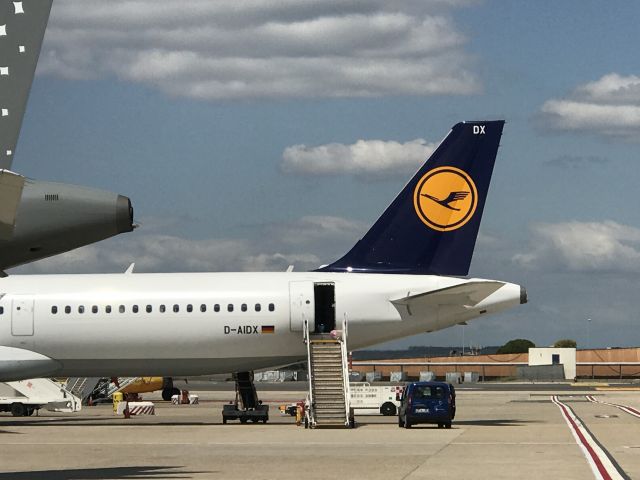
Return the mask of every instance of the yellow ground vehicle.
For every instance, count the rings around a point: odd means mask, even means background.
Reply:
[[[137,380],[123,388],[121,392],[125,394],[139,394],[152,392],[162,390],[162,398],[165,400],[171,400],[171,396],[180,393],[178,389],[174,388],[172,380],[170,377],[139,377]]]

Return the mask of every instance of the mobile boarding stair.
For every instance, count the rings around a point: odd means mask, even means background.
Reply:
[[[43,408],[50,411],[71,413],[81,410],[81,399],[68,390],[61,383],[45,378],[38,378],[0,384],[0,411],[10,412],[14,416],[29,416]]]
[[[355,427],[354,415],[350,403],[351,396],[350,392],[347,343],[347,321],[345,316],[342,323],[342,330],[332,332],[332,334],[320,334],[310,333],[308,320],[304,319],[303,332],[307,350],[309,389],[305,414],[305,427]]]
[[[120,377],[113,379],[104,379],[97,377],[73,377],[67,379],[66,388],[76,396],[80,398],[85,405],[91,396],[96,397],[109,398],[115,393],[138,380],[139,377]]]

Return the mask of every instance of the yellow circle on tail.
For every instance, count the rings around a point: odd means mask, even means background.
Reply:
[[[414,204],[415,210],[421,221],[434,230],[443,231],[450,231],[458,229],[467,223],[474,215],[478,201],[478,196],[476,187],[470,176],[462,170],[454,167],[445,166],[436,168],[428,172],[418,181],[414,193]]]

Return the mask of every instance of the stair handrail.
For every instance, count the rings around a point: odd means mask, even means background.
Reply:
[[[349,376],[349,366],[347,342],[348,338],[348,328],[347,315],[345,311],[342,321],[342,338],[340,343],[341,347],[342,363],[343,389],[346,415],[345,423],[348,427],[350,425],[351,409],[350,405],[351,401],[351,396]]]
[[[309,422],[311,426],[315,426],[315,414],[313,406],[313,373],[311,359],[311,344],[310,339],[309,324],[308,320],[303,313],[303,340],[306,345],[307,349],[308,378],[309,391],[308,392],[308,408]]]
[[[113,395],[113,394],[122,390],[139,379],[140,377],[118,377],[118,383],[111,382],[107,390],[107,397]]]

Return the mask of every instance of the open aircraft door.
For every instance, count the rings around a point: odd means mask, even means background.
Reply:
[[[11,330],[13,336],[32,336],[34,333],[34,299],[31,297],[17,295],[13,297],[12,302]]]
[[[305,318],[309,323],[310,329],[313,330],[314,326],[314,282],[308,281],[301,281],[299,282],[290,282],[289,286],[290,290],[290,330],[300,332],[303,330],[303,325]]]

